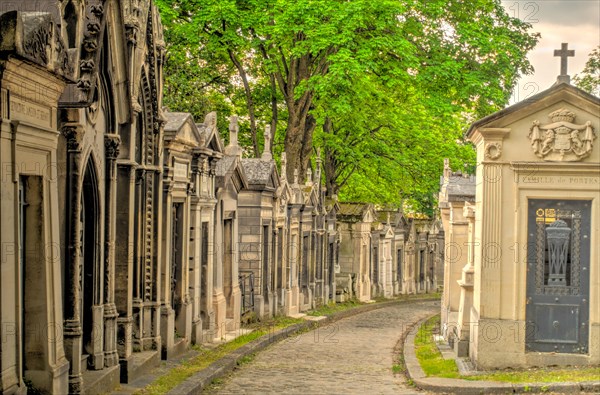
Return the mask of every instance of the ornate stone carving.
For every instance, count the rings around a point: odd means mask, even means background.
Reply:
[[[23,19],[25,37],[24,38],[23,48],[25,53],[39,64],[45,65],[49,63],[49,52],[48,50],[51,44],[52,30],[52,22],[50,14],[43,14],[34,19],[25,17]],[[35,30],[31,25],[37,22],[39,24]]]
[[[85,91],[89,91],[91,87],[91,83],[89,79],[87,78],[83,78],[78,81],[76,86],[80,89]]]
[[[67,147],[69,151],[77,151],[81,150],[81,142],[83,134],[79,132],[76,126],[64,126],[62,129],[62,133],[66,139],[67,143]]]
[[[30,12],[10,11],[0,15],[0,36],[4,39],[3,46],[5,51],[14,51],[22,56],[63,76],[72,77],[73,69],[69,61],[69,57],[59,29],[53,21],[51,13],[43,12]]]
[[[86,38],[84,41],[83,46],[86,52],[87,52],[91,53],[96,51],[97,49],[97,43],[95,39],[91,38]]]
[[[112,160],[116,159],[118,157],[119,153],[120,140],[120,136],[116,134],[107,134],[104,136],[105,140],[105,154],[107,159]]]
[[[97,4],[95,5],[91,5],[90,8],[90,12],[99,19],[101,19],[104,13],[103,6],[102,4]]]
[[[89,72],[93,70],[94,68],[94,61],[95,60],[91,59],[80,60],[80,70],[83,72]]]
[[[87,24],[88,35],[95,36],[100,32],[101,28],[99,23],[97,22],[91,22]]]
[[[534,121],[528,136],[535,154],[542,159],[550,161],[578,161],[590,155],[593,147],[593,142],[596,137],[596,134],[589,121],[581,125],[575,124],[575,113],[567,109],[560,109],[548,114],[552,122],[542,126],[538,120]]]
[[[486,144],[484,152],[485,156],[485,158],[491,160],[495,160],[499,158],[501,156],[502,152],[502,144],[498,142],[493,142]]]

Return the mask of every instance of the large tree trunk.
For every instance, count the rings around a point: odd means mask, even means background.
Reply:
[[[236,67],[241,78],[243,83],[246,99],[246,103],[249,115],[250,123],[250,129],[254,153],[254,157],[258,158],[260,155],[257,136],[257,130],[255,118],[255,107],[250,86],[248,80],[247,74],[242,64],[239,60],[235,55],[231,49],[229,49],[228,53],[232,62]]]
[[[304,182],[312,151],[312,137],[316,124],[316,120],[309,112],[312,102],[312,92],[307,91],[297,100],[287,100],[288,114],[288,124],[285,137],[284,146],[288,161],[287,172],[288,180],[294,180],[294,173],[297,168],[299,174],[298,181],[300,183]]]
[[[326,193],[327,197],[332,197],[333,195],[337,195],[339,188],[337,182],[337,172],[336,170],[337,164],[335,156],[335,152],[329,147],[325,145],[324,154],[324,171],[325,177]],[[323,133],[333,133],[333,126],[330,118],[326,116],[323,126]]]

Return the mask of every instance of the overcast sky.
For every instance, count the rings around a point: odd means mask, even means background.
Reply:
[[[535,1],[502,1],[509,15],[518,17],[532,24],[532,31],[541,33],[541,38],[535,49],[531,51],[528,57],[535,70],[534,74],[522,77],[511,100],[511,104],[525,99],[529,96],[549,88],[555,81],[560,72],[560,58],[553,56],[554,50],[561,48],[561,43],[565,42],[569,44],[569,49],[575,49],[575,58],[569,58],[568,65],[568,73],[571,77],[582,71],[590,53],[596,46],[600,45],[600,0],[539,0]]]

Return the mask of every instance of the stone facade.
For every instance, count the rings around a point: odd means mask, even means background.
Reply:
[[[231,118],[229,146],[223,147],[214,112],[207,115],[203,123],[197,123],[190,114],[171,112],[162,106],[162,74],[165,51],[159,14],[152,2],[79,0],[10,3],[16,9],[0,14],[0,159],[3,164],[0,207],[2,259],[0,302],[0,393],[25,393],[27,384],[48,393],[108,392],[120,382],[130,382],[164,359],[173,358],[193,345],[222,339],[252,313],[261,318],[281,314],[294,315],[332,301],[354,296],[362,300],[427,290],[402,273],[417,273],[406,243],[428,243],[428,225],[393,214],[390,221],[376,223],[377,215],[371,205],[362,205],[357,212],[347,212],[350,206],[325,197],[319,154],[308,172],[287,181],[285,152],[279,170],[270,152],[269,131],[262,158],[245,159],[237,142],[237,119]],[[373,262],[373,244],[383,253]]]
[[[600,362],[600,329],[599,304],[600,280],[598,240],[600,228],[599,209],[600,152],[596,139],[600,121],[600,100],[570,85],[567,76],[561,76],[556,84],[546,91],[474,123],[466,134],[476,147],[478,165],[474,204],[470,195],[453,200],[449,193],[442,209],[448,242],[460,237],[464,244],[460,261],[450,262],[448,248],[446,252],[447,270],[443,311],[448,311],[445,322],[456,324],[447,336],[456,338],[455,349],[459,355],[469,356],[479,369],[556,365],[592,365]],[[452,222],[453,215],[462,219],[460,234]],[[457,181],[448,180],[445,184],[449,187]]]

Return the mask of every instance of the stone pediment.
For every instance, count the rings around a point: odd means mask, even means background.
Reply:
[[[528,136],[534,152],[537,156],[545,160],[552,161],[578,161],[590,155],[596,137],[596,133],[590,121],[580,124],[575,123],[576,114],[572,111],[564,108],[549,113],[550,123],[543,124],[536,120],[533,123]]]
[[[386,225],[382,233],[383,237],[386,238],[394,238],[395,234],[391,226],[390,225]]]
[[[319,204],[318,193],[317,195],[318,188],[317,190],[318,186],[317,184],[312,184],[312,185],[305,187],[304,191],[305,193],[305,204],[313,207],[317,207]]]
[[[170,145],[174,143],[178,143],[185,146],[192,147],[202,147],[205,145],[204,136],[201,134],[193,120],[191,114],[187,113],[182,113],[164,112],[167,120],[164,129],[165,144]]]
[[[568,103],[577,108],[591,114],[598,114],[600,106],[600,98],[592,95],[576,87],[566,83],[559,83],[544,91],[532,96],[525,100],[483,118],[473,123],[465,133],[465,137],[472,138],[478,129],[487,128],[501,128],[523,119],[534,115],[560,103]],[[584,124],[586,120],[581,119]]]
[[[197,124],[198,129],[203,136],[205,143],[204,147],[210,149],[215,152],[222,153],[224,152],[224,149],[217,126],[217,112],[211,112],[206,115],[204,122],[200,124]]]
[[[216,179],[218,187],[225,188],[229,185],[232,185],[236,192],[248,188],[248,182],[240,158],[236,156],[225,156],[218,160],[215,170]]]

